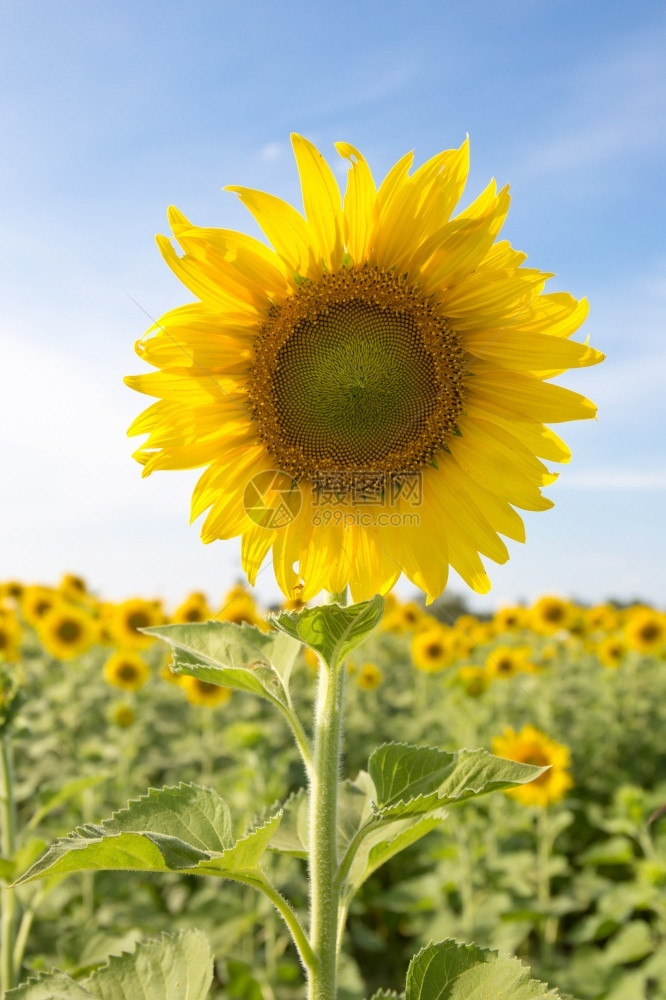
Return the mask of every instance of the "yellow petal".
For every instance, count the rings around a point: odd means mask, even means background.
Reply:
[[[354,263],[364,263],[368,258],[372,239],[379,215],[376,187],[369,166],[358,150],[349,143],[335,143],[338,152],[341,157],[350,161],[351,166],[348,172],[347,187],[344,198],[344,234],[346,247]]]
[[[230,186],[225,189],[235,193],[252,214],[277,252],[293,273],[300,275],[314,277],[318,269],[316,265],[307,222],[297,210],[282,200],[270,194],[258,190],[237,186]]]
[[[328,270],[336,270],[341,263],[343,251],[341,197],[339,188],[331,169],[322,155],[311,142],[296,134],[292,134],[291,138],[300,178],[306,218],[310,224],[317,261],[323,260]]]

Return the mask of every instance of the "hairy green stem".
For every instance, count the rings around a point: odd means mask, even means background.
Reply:
[[[343,664],[334,661],[330,666],[322,661],[319,670],[319,686],[315,715],[314,763],[310,780],[310,896],[311,910],[310,943],[317,962],[309,977],[308,1000],[335,1000],[337,975],[339,902],[337,844],[337,798],[342,728],[344,686],[346,671]]]
[[[16,811],[13,781],[13,765],[11,737],[5,732],[0,742],[0,811],[2,856],[8,859],[13,858],[16,848]],[[0,936],[0,982],[4,993],[16,985],[14,958],[14,949],[16,918],[16,903],[15,890],[3,885],[1,897]]]

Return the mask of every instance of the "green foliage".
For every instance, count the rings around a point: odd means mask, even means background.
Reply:
[[[278,629],[314,650],[331,666],[336,666],[346,660],[375,630],[381,622],[384,609],[384,599],[377,595],[372,600],[344,607],[334,603],[297,612],[281,612],[270,617],[271,623]]]
[[[369,772],[377,790],[377,810],[380,817],[385,818],[419,814],[442,808],[444,805],[528,782],[539,776],[546,769],[509,761],[492,755],[484,750],[466,750],[450,753],[435,748],[393,743],[383,745],[372,753],[369,763]]]
[[[255,872],[272,836],[280,821],[280,813],[235,843],[232,837],[229,809],[223,799],[215,791],[191,784],[176,787],[153,790],[99,825],[87,824],[54,843],[43,856],[17,881],[17,885],[51,875],[94,870],[132,870],[150,872],[178,871],[232,878]]]
[[[78,982],[65,973],[56,972],[26,983],[7,993],[7,1000],[136,1000],[140,997],[144,1000],[204,1000],[208,995],[213,976],[213,958],[206,935],[196,931],[187,931],[174,935],[162,935],[161,939],[140,944],[132,954],[123,954],[111,958],[108,963],[84,980]]]
[[[428,945],[413,958],[408,970],[405,1000],[557,1000],[558,994],[530,977],[529,971],[517,959],[499,958],[496,952],[450,940]]]
[[[239,625],[229,622],[211,621],[205,623],[159,626],[145,630],[170,644],[173,651],[173,668],[175,672],[194,676],[208,683],[229,687],[262,697],[281,709],[288,708],[288,683],[294,661],[299,651],[299,643],[286,636],[277,634],[266,634],[247,624]]]

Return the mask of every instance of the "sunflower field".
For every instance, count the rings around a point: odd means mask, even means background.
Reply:
[[[355,790],[376,744],[421,744],[435,749],[483,748],[507,760],[545,768],[535,780],[470,802],[449,805],[449,813],[371,874],[351,901],[340,963],[338,997],[353,1000],[402,987],[411,956],[434,940],[451,939],[518,955],[536,979],[580,1000],[630,1000],[666,998],[666,615],[645,605],[584,607],[555,596],[476,617],[451,600],[430,605],[388,597],[380,626],[347,661],[347,709],[343,785]],[[13,922],[13,983],[22,982],[54,967],[78,983],[147,938],[203,933],[215,965],[208,997],[285,1000],[305,995],[302,965],[276,910],[254,887],[181,872],[49,871],[43,879],[21,880],[52,843],[74,831],[88,831],[151,788],[208,786],[225,797],[239,830],[259,828],[282,802],[285,818],[267,840],[262,865],[299,914],[307,900],[307,873],[298,844],[303,835],[303,763],[285,725],[265,698],[171,670],[170,648],[143,629],[218,621],[272,630],[247,589],[238,585],[216,605],[197,592],[169,611],[159,599],[133,598],[117,604],[101,602],[77,576],[67,575],[58,586],[0,585],[0,666],[4,809],[11,780],[14,822],[2,831],[3,922]],[[319,659],[306,649],[293,663],[291,690],[295,711],[308,711],[314,699]],[[60,996],[45,985],[40,993],[16,990],[15,996]],[[340,823],[349,822],[343,801]]]

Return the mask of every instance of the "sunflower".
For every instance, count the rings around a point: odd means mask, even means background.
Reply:
[[[399,635],[420,628],[424,617],[424,613],[422,609],[416,602],[411,601],[401,604],[396,602],[394,606],[389,611],[385,612],[383,626],[386,630]]]
[[[110,718],[113,723],[120,728],[124,729],[130,727],[135,720],[135,712],[131,705],[124,702],[119,702],[112,707],[110,714]]]
[[[0,602],[8,598],[13,603],[20,601],[25,589],[23,584],[15,580],[11,580],[0,584]]]
[[[607,667],[614,668],[618,666],[627,655],[629,651],[629,647],[627,641],[620,636],[607,636],[598,643],[596,650],[599,659],[602,664]]]
[[[490,678],[505,678],[512,677],[521,672],[533,672],[534,669],[528,658],[529,651],[524,647],[497,646],[486,659],[486,669]]]
[[[219,620],[232,622],[238,624],[246,623],[260,627],[265,628],[266,624],[252,596],[244,586],[236,585],[228,591],[224,598],[222,608],[216,616]]]
[[[524,266],[525,255],[497,238],[509,208],[508,189],[497,190],[494,180],[465,210],[451,218],[465,186],[469,163],[468,144],[440,153],[411,173],[413,154],[404,155],[377,188],[363,155],[347,143],[337,143],[337,153],[350,164],[344,199],[329,165],[309,140],[292,137],[303,193],[304,215],[272,195],[242,187],[231,188],[258,221],[272,247],[235,231],[196,227],[173,207],[168,217],[181,257],[168,237],[157,238],[164,259],[197,300],[164,314],[137,344],[138,355],[159,370],[127,379],[129,386],[157,399],[131,426],[129,434],[149,436],[134,454],[147,475],[158,469],[204,468],[193,495],[192,518],[208,511],[202,530],[203,542],[241,535],[242,565],[252,585],[270,549],[278,583],[286,596],[309,600],[323,589],[339,594],[349,583],[355,601],[389,591],[402,572],[432,600],[443,591],[450,564],[476,592],[487,593],[490,585],[480,554],[503,564],[509,553],[500,535],[523,542],[525,526],[514,508],[543,511],[553,505],[540,491],[557,478],[542,461],[568,462],[570,450],[545,424],[594,417],[595,406],[582,396],[548,381],[569,368],[594,365],[604,356],[570,337],[586,318],[587,304],[562,292],[543,294],[549,274]]]
[[[519,733],[507,727],[502,737],[495,737],[492,745],[493,753],[510,760],[542,767],[549,766],[548,770],[529,783],[509,790],[506,793],[526,805],[546,806],[561,800],[574,783],[570,773],[570,753],[567,747],[552,740],[546,735],[531,725],[526,725]]]
[[[204,681],[192,676],[182,676],[180,683],[186,693],[187,699],[191,704],[203,706],[212,707],[228,702],[232,693],[230,688]]]
[[[20,602],[21,612],[25,621],[34,626],[38,625],[41,620],[60,600],[59,596],[52,589],[40,586],[31,586],[24,589]]]
[[[356,682],[359,688],[364,691],[372,691],[381,685],[383,678],[383,673],[376,663],[372,662],[367,662],[361,665],[359,669],[354,671]]]
[[[103,672],[105,680],[112,685],[126,691],[135,692],[141,689],[147,683],[151,676],[150,669],[144,659],[130,648],[129,650],[121,650],[111,655],[104,665]]]
[[[493,624],[497,635],[506,632],[522,630],[528,626],[528,617],[526,609],[520,606],[502,607],[496,611],[493,617]]]
[[[118,646],[128,649],[143,649],[148,647],[155,641],[152,636],[143,634],[141,629],[157,625],[163,621],[164,616],[159,602],[135,598],[111,607],[107,613],[106,627],[112,639]]]
[[[451,648],[446,631],[440,626],[417,633],[412,640],[411,647],[412,661],[417,670],[427,673],[437,673],[451,664]]]
[[[473,697],[478,697],[487,689],[490,679],[488,670],[476,665],[467,665],[458,669],[457,676],[457,680],[461,685],[468,696]]]
[[[617,609],[607,603],[594,606],[587,609],[584,614],[586,629],[588,633],[609,633],[613,632],[618,628],[619,622],[619,617]]]
[[[571,603],[555,596],[545,596],[537,601],[529,611],[529,620],[534,631],[543,634],[551,634],[567,628],[574,621],[574,612]]]
[[[12,612],[3,610],[0,614],[0,662],[3,660],[10,662],[14,662],[18,660],[20,656],[20,647],[21,631],[19,623],[15,615]]]
[[[63,603],[56,603],[39,621],[37,627],[40,640],[49,653],[59,660],[67,660],[75,658],[85,652],[98,640],[98,628],[91,616],[76,606]]]
[[[88,597],[88,592],[86,584],[83,578],[74,574],[68,573],[63,576],[58,587],[58,591],[69,600],[76,601],[80,601]]]
[[[625,636],[630,647],[642,653],[648,654],[658,652],[666,641],[666,615],[649,608],[639,608],[630,615],[625,626]]]
[[[187,597],[174,611],[171,617],[172,623],[199,623],[204,622],[212,617],[212,612],[205,595],[199,592],[194,592]]]

